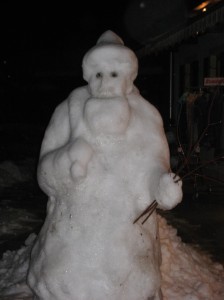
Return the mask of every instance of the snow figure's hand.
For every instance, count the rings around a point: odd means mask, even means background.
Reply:
[[[87,167],[93,153],[93,149],[92,148],[84,139],[80,138],[78,138],[72,145],[69,150],[69,155],[72,165],[71,163],[70,171],[72,179],[75,180],[86,176],[87,172]]]
[[[156,200],[159,206],[159,208],[166,210],[174,208],[177,204],[181,202],[183,194],[182,189],[182,182],[179,177],[173,173],[165,173],[160,177],[159,184],[156,194],[155,193]]]
[[[93,153],[92,147],[82,138],[77,138],[77,139],[51,153],[51,152],[43,157],[40,161],[38,167],[38,182],[43,191],[48,195],[54,195],[56,190],[58,190],[60,184],[67,184],[70,182],[76,181],[81,178],[86,176],[87,172],[87,167]]]

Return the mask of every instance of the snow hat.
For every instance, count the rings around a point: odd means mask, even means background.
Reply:
[[[138,62],[137,58],[135,54],[132,50],[125,46],[123,40],[117,35],[113,31],[107,30],[109,31],[104,32],[97,41],[97,44],[86,53],[83,59],[82,65],[83,71],[83,78],[88,82],[91,76],[97,72],[104,70],[98,68],[106,68],[111,67],[111,69],[117,65],[119,65],[125,75],[129,77],[132,82],[134,81],[137,75],[138,69]]]

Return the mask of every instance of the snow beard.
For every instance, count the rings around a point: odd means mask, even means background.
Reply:
[[[128,127],[130,116],[130,109],[128,101],[126,97],[116,97],[112,98],[108,98],[104,99],[98,98],[92,98],[88,99],[85,105],[84,110],[84,118],[86,121],[90,130],[96,134],[124,134]]]

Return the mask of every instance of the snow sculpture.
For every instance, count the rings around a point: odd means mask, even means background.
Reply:
[[[74,90],[65,101],[56,108],[45,134],[42,144],[38,169],[38,179],[40,187],[49,197],[46,220],[40,232],[32,252],[28,278],[28,282],[35,295],[35,299],[48,300],[106,300],[119,300],[162,299],[160,288],[160,251],[156,212],[152,215],[144,225],[139,222],[132,224],[136,217],[156,198],[161,209],[171,209],[181,201],[182,197],[181,181],[175,183],[174,174],[170,173],[169,151],[160,114],[150,103],[143,99],[133,83],[137,75],[138,63],[135,55],[114,32],[107,31],[100,38],[95,46],[87,52],[83,60],[83,73],[88,85]]]

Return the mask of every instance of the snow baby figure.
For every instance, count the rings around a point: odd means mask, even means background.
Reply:
[[[125,46],[120,38],[114,32],[106,31],[99,39],[94,47],[87,52],[83,59],[83,73],[88,85],[76,89],[56,109],[47,128],[42,144],[38,169],[38,181],[42,190],[49,196],[46,219],[33,248],[28,275],[28,283],[34,294],[34,299],[45,300],[155,300],[162,299],[160,288],[160,266],[161,260],[156,211],[153,213],[144,225],[140,222],[132,223],[155,199],[160,209],[171,209],[182,200],[182,182],[170,172],[169,151],[161,117],[157,109],[142,97],[134,84],[138,69],[138,62],[134,52]]]

